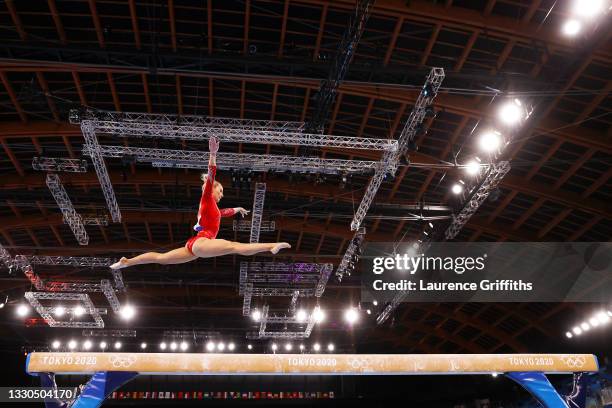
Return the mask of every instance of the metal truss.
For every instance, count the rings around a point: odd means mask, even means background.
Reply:
[[[15,264],[14,260],[10,253],[6,250],[2,244],[0,244],[0,263],[4,264],[11,272]]]
[[[165,330],[162,336],[165,338],[190,338],[198,340],[199,339],[203,339],[219,337],[221,336],[221,333],[217,331],[197,330]]]
[[[103,292],[101,285],[97,283],[77,282],[66,282],[52,281],[46,283],[44,288],[46,291],[57,292],[81,292],[85,293],[98,292]]]
[[[254,200],[252,210],[252,214],[250,236],[249,243],[255,243],[259,242],[260,230],[261,222],[263,214],[265,197],[266,189],[266,183],[256,183],[256,189],[254,195]]]
[[[83,216],[82,219],[83,224],[86,225],[109,226],[109,221],[108,216],[104,215],[105,216]]]
[[[323,130],[332,105],[335,99],[338,87],[345,76],[358,44],[365,29],[365,26],[368,19],[375,0],[358,0],[350,20],[349,25],[344,33],[333,60],[331,64],[331,68],[327,78],[322,83],[317,95],[317,102],[315,106],[313,115],[307,126],[307,132],[322,132]]]
[[[100,146],[93,126],[89,123],[83,122],[81,124],[81,128],[85,141],[85,145],[90,153],[91,158],[102,189],[104,197],[113,222],[117,223],[121,222],[121,214],[112,185],[105,162],[100,152]]]
[[[42,157],[34,156],[32,162],[32,168],[36,170],[52,172],[68,172],[83,173],[87,171],[87,161],[82,159],[55,158],[49,157]]]
[[[293,295],[291,299],[289,309],[289,313],[293,315],[296,311],[298,298],[299,298],[299,290],[295,290]]]
[[[15,260],[18,264],[45,265],[56,265],[82,267],[107,267],[116,261],[111,258],[87,257],[54,256],[36,256],[16,255]]]
[[[238,220],[233,220],[233,231],[251,231],[251,221],[242,219]],[[275,221],[266,221],[262,220],[260,223],[260,232],[270,232],[275,231]]]
[[[412,111],[398,139],[398,148],[393,152],[386,152],[376,168],[375,173],[370,182],[366,190],[359,206],[351,223],[351,230],[356,231],[358,230],[366,214],[369,209],[382,182],[388,174],[393,174],[396,172],[400,159],[407,151],[409,146],[414,139],[418,129],[422,124],[426,114],[426,108],[431,105],[438,91],[445,76],[443,68],[432,68],[427,78],[422,91],[419,95]]]
[[[114,269],[116,270],[111,270],[111,271],[115,285],[116,288],[120,291],[125,291],[126,289],[121,271],[120,269]]]
[[[299,173],[317,173],[321,174],[366,173],[374,171],[378,165],[377,161],[357,160],[329,159],[314,157],[300,157],[280,155],[237,153],[226,153],[222,152],[217,154],[218,169],[248,169],[256,171],[277,171],[281,172],[288,171]],[[133,157],[137,162],[151,163],[153,167],[172,168],[206,169],[209,156],[207,152],[122,146],[114,145],[99,146],[99,152],[103,157],[114,158]],[[91,156],[92,150],[86,145],[83,149],[83,155]]]
[[[68,224],[80,245],[87,245],[89,241],[89,238],[83,224],[81,216],[77,213],[60,180],[58,174],[47,174],[46,183],[49,189],[63,214],[64,222]]]
[[[26,277],[34,287],[38,290],[45,290],[46,288],[45,282],[35,273],[31,265],[27,264],[29,265],[21,265],[20,268],[23,272]]]
[[[250,262],[252,263],[242,262],[240,266],[239,294],[244,295],[243,308],[243,316],[249,315],[252,296],[267,296],[292,297],[292,302],[298,290],[298,297],[321,297],[325,289],[333,268],[333,264],[303,263]]]
[[[115,313],[119,312],[121,307],[120,303],[115,293],[115,291],[111,284],[109,280],[103,279],[100,284],[101,289],[108,301],[111,307]]]
[[[83,121],[91,121],[96,122],[100,121],[119,122],[150,123],[164,124],[173,126],[180,125],[198,127],[229,128],[228,129],[240,128],[255,130],[294,131],[301,132],[304,128],[304,122],[290,121],[278,121],[212,117],[192,115],[154,114],[149,113],[123,112],[118,112],[98,110],[70,110],[70,120],[71,124],[79,124]]]
[[[39,292],[26,292],[24,296],[50,327],[77,328],[104,328],[104,324],[100,312],[106,309],[97,309],[93,304],[87,293]],[[91,315],[93,322],[71,321],[57,321],[52,315],[54,308],[44,307],[39,300],[50,300],[73,301],[79,302],[85,308],[85,313]]]
[[[82,336],[87,337],[136,337],[138,331],[129,329],[110,329],[96,330],[84,329],[82,332]]]
[[[490,165],[484,179],[471,195],[459,213],[453,217],[451,224],[446,230],[444,235],[447,240],[453,239],[460,231],[478,209],[491,192],[497,187],[502,179],[509,171],[511,167],[508,161],[501,161],[501,162]]]
[[[335,274],[339,282],[340,282],[345,274],[351,276],[351,271],[355,268],[360,256],[362,247],[366,233],[364,226],[355,232],[353,237],[337,269]]]
[[[311,313],[307,322],[299,321],[295,315],[291,316],[269,316],[269,305],[264,305],[262,309],[262,313],[258,332],[250,332],[245,336],[249,339],[289,338],[309,338],[315,324],[314,313]],[[297,325],[306,325],[303,331],[289,331],[285,330],[281,331],[274,331],[266,330],[268,324],[281,324],[286,325],[290,324]]]
[[[304,133],[300,130],[219,126],[208,126],[184,124],[180,121],[156,120],[156,115],[149,116],[148,114],[137,114],[140,121],[130,120],[132,113],[124,113],[124,120],[81,120],[81,127],[94,137],[97,132],[124,137],[139,137],[194,140],[204,141],[213,136],[224,142],[260,144],[291,145],[299,145],[315,147],[333,147],[353,149],[392,151],[397,150],[397,142],[394,140]],[[88,146],[96,150],[98,144],[97,140],[88,140]]]

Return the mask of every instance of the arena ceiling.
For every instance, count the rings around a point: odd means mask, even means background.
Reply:
[[[217,0],[119,1],[86,0],[5,2],[0,7],[0,104],[0,172],[0,241],[10,252],[22,254],[116,256],[177,247],[190,237],[200,190],[199,174],[194,170],[155,169],[143,164],[110,159],[106,160],[123,215],[122,223],[88,228],[89,246],[79,246],[46,186],[44,173],[31,169],[32,156],[80,158],[84,140],[79,127],[68,123],[69,109],[83,107],[105,110],[308,122],[321,80],[327,77],[334,53],[354,7],[352,1],[221,1]],[[410,165],[401,166],[395,178],[385,180],[366,219],[367,241],[413,240],[424,228],[423,223],[406,219],[405,214],[421,204],[452,205],[449,188],[459,170],[447,166],[474,149],[474,128],[495,121],[496,93],[514,92],[535,108],[532,119],[515,135],[507,156],[512,162],[512,172],[503,179],[496,199],[487,201],[461,232],[457,241],[609,241],[612,229],[611,131],[612,47],[609,15],[578,38],[569,39],[558,33],[569,6],[549,0],[409,1],[377,0],[329,116],[325,133],[378,138],[397,138],[431,66],[444,68],[447,76],[435,101],[437,115],[417,140],[418,150],[410,153]],[[333,322],[314,330],[313,339],[332,340],[345,349],[426,352],[495,352],[563,348],[557,340],[571,321],[593,305],[567,304],[406,304],[397,310],[391,323],[378,327],[368,319],[354,333]],[[242,300],[237,293],[239,257],[230,256],[183,265],[139,267],[124,271],[130,301],[139,305],[139,318],[130,326],[150,336],[163,329],[216,330],[239,339],[254,326],[241,315]],[[353,236],[348,225],[369,178],[355,176],[343,186],[338,176],[321,180],[286,174],[253,174],[267,184],[265,219],[276,221],[276,232],[262,232],[260,241],[289,241],[294,248],[281,256],[255,259],[338,263]],[[105,207],[97,176],[92,172],[60,175],[77,210],[91,214],[103,214]],[[329,283],[321,303],[330,313],[338,315],[348,304],[359,302],[359,277]],[[43,343],[62,332],[23,328],[21,323],[5,326],[2,331],[19,343]],[[230,173],[219,174],[225,189],[224,207],[251,206],[252,191],[232,185]],[[108,271],[38,267],[40,276],[75,280],[108,277]],[[293,147],[225,144],[221,151],[299,154]],[[377,152],[317,148],[316,155],[333,158],[378,159]],[[14,298],[30,287],[25,277],[4,275],[1,290]],[[230,222],[223,222],[220,238],[248,240],[248,233],[233,233]],[[186,145],[159,140],[155,146],[180,148]],[[203,144],[189,143],[188,149],[205,150]],[[120,321],[110,327],[126,327]]]

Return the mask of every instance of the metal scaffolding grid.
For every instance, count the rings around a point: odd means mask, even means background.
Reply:
[[[249,220],[239,219],[241,220],[233,220],[233,230],[242,232],[251,231],[251,221]],[[260,224],[260,232],[272,232],[276,230],[275,225],[275,221],[270,221],[262,220]]]
[[[100,312],[106,313],[106,309],[97,309],[93,304],[88,294],[84,293],[43,292],[26,292],[24,296],[50,327],[75,328],[104,328],[104,323]],[[41,304],[39,300],[48,300],[77,301],[85,310],[85,314],[90,315],[94,321],[93,322],[75,321],[57,321],[52,315],[54,308],[46,307]]]
[[[32,168],[35,170],[53,172],[68,172],[83,173],[87,171],[87,161],[82,159],[57,158],[47,157],[42,157],[34,156],[32,162]]]
[[[81,267],[107,267],[116,261],[112,258],[90,257],[54,256],[47,256],[35,255],[31,256],[27,255],[15,255],[15,261],[19,264],[42,265],[55,265]]]
[[[266,183],[256,183],[256,189],[254,195],[254,200],[252,210],[251,226],[249,243],[255,243],[259,242],[260,230],[261,222],[263,214],[264,205],[266,189]]]
[[[80,215],[76,211],[61,182],[57,174],[47,174],[46,183],[50,191],[57,203],[63,215],[64,222],[67,223],[74,234],[77,241],[80,245],[88,245],[89,239]]]

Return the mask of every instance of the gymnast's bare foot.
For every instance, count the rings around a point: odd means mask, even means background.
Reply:
[[[272,254],[276,254],[282,249],[287,248],[291,248],[291,246],[290,244],[285,242],[280,242],[282,243],[276,243],[278,244],[274,245],[270,251]]]
[[[127,267],[128,265],[128,260],[126,257],[122,257],[119,261],[111,265],[110,266],[111,269],[115,270]]]

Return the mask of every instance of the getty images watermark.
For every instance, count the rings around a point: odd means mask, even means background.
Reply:
[[[368,243],[360,260],[362,281],[362,301],[390,301],[402,293],[405,302],[557,302],[563,301],[586,302],[612,302],[612,243],[593,243],[432,243],[424,247],[410,244],[400,245],[393,243]]]

